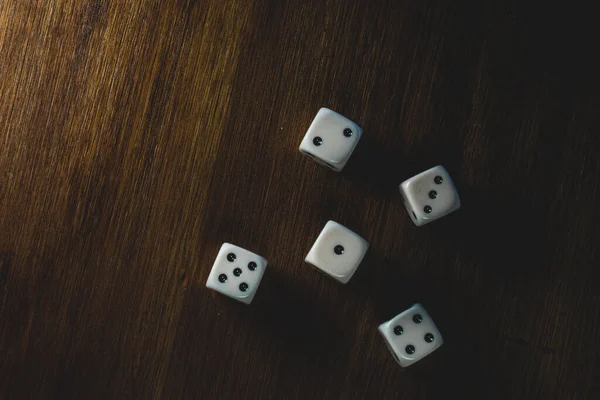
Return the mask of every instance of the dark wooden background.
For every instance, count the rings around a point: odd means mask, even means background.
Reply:
[[[170,0],[0,0],[0,399],[73,399],[244,399],[598,399],[600,394],[600,262],[599,258],[600,134],[597,47],[590,11],[517,1]],[[338,175],[302,157],[296,148],[320,106],[328,106],[358,122],[366,133],[345,170]],[[428,358],[405,370],[396,365],[377,332],[377,326],[415,302],[422,302],[437,322],[447,344]],[[420,229],[412,225],[397,189],[401,181],[438,163],[446,166],[458,187],[464,207],[459,212]],[[363,235],[372,244],[366,258],[349,285],[341,285],[302,263],[318,232],[330,218]],[[205,282],[220,245],[227,240],[265,256],[270,263],[254,302],[249,307],[206,289]]]

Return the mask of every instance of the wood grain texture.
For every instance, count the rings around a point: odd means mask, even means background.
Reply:
[[[575,20],[565,11],[519,1],[444,1],[115,0],[0,0],[0,399],[136,398],[141,399],[436,399],[452,397],[484,399],[591,399],[600,397],[600,271],[599,242],[600,106],[592,27],[582,9]],[[331,107],[359,123],[366,133],[345,170],[338,175],[300,156],[296,147],[320,106]],[[447,342],[439,351],[407,370],[398,368],[376,331],[378,325],[415,302],[422,302],[436,321]],[[462,210],[422,229],[412,225],[397,190],[401,181],[437,163],[446,166],[459,188]],[[348,285],[342,285],[304,265],[303,258],[328,219],[340,222],[363,236],[372,244],[362,266]],[[248,307],[204,288],[216,251],[227,240],[265,256],[270,264],[254,302]]]

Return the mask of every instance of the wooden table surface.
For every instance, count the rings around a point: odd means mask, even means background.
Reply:
[[[159,0],[0,0],[0,399],[465,399],[600,399],[600,271],[599,243],[600,105],[593,53],[597,47],[580,12],[580,21],[567,29],[561,9],[542,12],[533,3],[509,1]],[[364,136],[344,172],[335,173],[301,156],[297,147],[316,112],[325,105],[360,123]],[[377,326],[417,301],[424,304],[446,339],[443,348],[407,370],[397,366],[377,331]],[[457,185],[464,208],[426,227],[414,227],[397,192],[400,181],[439,163],[445,165]],[[350,283],[344,286],[307,266],[302,260],[328,219],[342,223],[371,242],[368,255]],[[205,282],[220,245],[227,240],[267,257],[270,266],[250,307],[206,289]]]

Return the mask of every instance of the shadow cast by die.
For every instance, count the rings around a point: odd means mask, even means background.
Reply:
[[[431,223],[430,228],[438,243],[445,246],[450,246],[456,250],[461,258],[472,259],[478,264],[485,267],[485,272],[508,281],[528,281],[534,278],[547,263],[548,252],[545,241],[545,220],[542,211],[534,207],[524,198],[506,193],[488,192],[481,190],[459,188],[461,200],[461,209],[447,217],[450,223]]]
[[[400,313],[419,300],[424,288],[428,287],[427,277],[420,277],[411,272],[419,269],[415,266],[408,266],[400,260],[385,258],[379,249],[372,247],[365,257],[359,268],[348,285],[349,289],[357,291],[361,296],[374,302],[376,309],[376,318],[381,323]]]
[[[434,353],[427,357],[422,365],[415,364],[415,376],[422,376],[425,382],[433,384],[435,396],[441,398],[450,393],[460,394],[461,399],[504,399],[510,397],[511,387],[511,371],[501,363],[502,355],[497,342],[497,333],[494,329],[484,305],[476,301],[466,288],[460,288],[458,282],[440,287],[434,296],[424,304],[432,316],[444,339],[444,345]],[[432,369],[426,368],[429,363],[436,363],[435,371],[445,371],[441,374],[437,373],[433,376],[429,373]]]
[[[284,344],[286,350],[301,358],[318,356],[318,358],[327,357],[326,354],[335,355],[335,349],[341,342],[337,339],[342,336],[334,317],[327,312],[327,308],[322,306],[316,293],[308,287],[302,287],[299,283],[283,277],[271,270],[264,278],[256,298],[252,305],[253,309],[253,316],[261,325],[262,330],[272,336],[273,340]]]
[[[404,165],[398,151],[381,145],[371,138],[364,136],[359,143],[347,164],[342,172],[344,174],[360,185],[368,190],[374,190],[381,194],[388,196],[394,195],[402,178],[398,172],[404,170]]]

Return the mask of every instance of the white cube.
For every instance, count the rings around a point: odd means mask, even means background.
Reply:
[[[365,255],[369,245],[363,238],[349,229],[334,221],[328,221],[306,257],[305,262],[310,264],[339,281],[346,284],[354,274]]]
[[[256,293],[267,265],[267,260],[256,254],[242,248],[229,243],[224,243],[221,248],[214,263],[206,284],[207,287],[246,304],[250,304]]]
[[[446,169],[442,166],[436,166],[407,180],[400,185],[400,191],[403,197],[405,205],[413,222],[418,226],[421,226],[438,219],[460,208],[460,199],[456,189]]]
[[[401,313],[389,321],[380,325],[378,329],[395,359],[403,367],[407,367],[422,359],[436,350],[443,344],[443,339],[435,324],[427,312],[421,304],[416,304],[407,310]]]
[[[341,171],[349,159],[362,135],[362,129],[354,122],[338,113],[326,108],[321,108],[309,128],[299,147],[300,152],[320,164],[328,167],[337,172]]]

